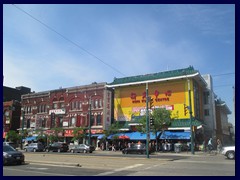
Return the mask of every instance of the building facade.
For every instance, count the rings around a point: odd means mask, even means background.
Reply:
[[[22,96],[22,105],[24,120],[24,126],[28,131],[30,135],[36,135],[40,132],[43,134],[49,135],[54,134],[54,129],[59,128],[63,130],[57,134],[60,138],[61,136],[66,142],[70,142],[73,137],[73,130],[78,127],[89,128],[87,132],[89,135],[89,130],[91,130],[91,135],[92,143],[96,145],[96,138],[106,130],[111,125],[112,115],[111,109],[112,99],[112,92],[105,87],[105,83],[93,83],[93,84],[68,88],[61,88],[56,90],[52,90],[43,92],[33,93]]]
[[[207,84],[198,71],[194,70],[194,68],[190,66],[189,68],[144,75],[121,78],[115,78],[113,82],[106,86],[114,89],[114,119],[117,121],[125,121],[131,126],[137,125],[136,121],[137,117],[145,115],[146,109],[146,86],[148,86],[148,94],[153,100],[153,108],[164,108],[170,111],[173,120],[170,127],[167,129],[178,131],[180,130],[185,131],[190,131],[190,118],[189,107],[192,111],[192,122],[196,129],[195,134],[198,134],[195,140],[202,144],[203,138],[203,132],[204,114],[203,97]]]
[[[15,130],[16,132],[18,128],[19,128],[21,112],[21,105],[20,103],[21,99],[21,95],[26,94],[31,92],[31,89],[23,86],[18,87],[14,88],[3,86],[3,140],[6,140],[6,134],[11,130]]]

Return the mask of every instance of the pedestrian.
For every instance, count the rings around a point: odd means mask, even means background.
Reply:
[[[113,143],[112,146],[112,151],[116,151],[115,145]]]
[[[220,153],[222,149],[222,144],[220,140],[221,139],[217,139],[217,149],[218,153]]]
[[[208,148],[209,152],[213,150],[212,139],[211,137],[208,142]]]

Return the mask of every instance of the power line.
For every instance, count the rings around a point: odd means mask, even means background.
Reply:
[[[60,36],[67,41],[71,43],[80,49],[84,51],[91,56],[98,60],[102,63],[109,67],[120,74],[124,76],[127,76],[121,72],[117,69],[109,64],[105,62],[92,53],[88,51],[76,43],[69,39],[65,36],[58,32],[57,31],[46,24],[33,16],[19,7],[14,4],[12,4],[13,6],[24,13],[44,26],[48,29],[52,31]]]
[[[225,87],[229,86],[233,87],[233,85],[231,84],[227,84],[225,85],[221,85],[213,86],[214,88],[219,87]]]
[[[226,73],[224,74],[220,74],[212,75],[212,77],[216,76],[220,76],[229,75],[236,74],[234,73]]]

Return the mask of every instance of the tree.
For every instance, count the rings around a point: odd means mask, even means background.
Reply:
[[[158,147],[157,134],[158,131],[164,131],[169,125],[170,127],[171,121],[171,111],[167,110],[163,108],[156,108],[158,109],[154,109],[150,115],[149,113],[149,121],[151,117],[152,118],[153,118],[154,123],[155,124],[150,127],[155,135],[156,137],[156,151]],[[144,116],[140,119],[139,123],[143,125],[138,126],[137,129],[138,131],[146,133],[146,116]]]
[[[72,141],[76,141],[77,140],[79,144],[79,139],[84,139],[82,138],[86,137],[86,129],[82,127],[76,127],[75,129],[74,127],[73,134],[74,138],[73,136]]]
[[[59,137],[59,133],[62,133],[63,132],[63,128],[59,127],[57,128],[53,128],[52,130],[54,131],[54,135],[51,136],[55,136],[50,138],[50,139],[54,140],[50,142],[56,141],[60,141],[62,138],[63,137]]]
[[[11,142],[16,143],[20,140],[21,140],[21,136],[15,131],[13,130],[9,130],[11,131],[7,132],[6,137],[7,140]]]
[[[108,131],[107,129],[104,133],[107,138],[109,135],[118,133],[120,130],[118,129],[120,129],[124,126],[122,125],[117,121],[118,122],[116,122],[112,124],[111,125],[108,129]]]

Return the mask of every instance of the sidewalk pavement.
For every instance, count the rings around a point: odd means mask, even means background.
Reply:
[[[26,163],[41,164],[50,164],[54,165],[71,166],[79,167],[83,166],[78,162],[80,162],[78,157],[77,159],[76,156],[72,156],[68,154],[63,154],[60,156],[50,156],[54,154],[50,153],[46,153],[48,152],[42,154],[36,153],[24,153],[25,155],[25,161]],[[196,151],[194,155],[190,152],[184,152],[186,151],[177,153],[173,152],[155,152],[149,155],[152,156],[159,155],[163,157],[162,160],[169,160],[174,159],[174,156],[188,156],[193,157],[200,156],[204,156],[208,155],[207,153],[203,152]],[[119,158],[122,156],[118,157],[123,153],[120,151],[107,151],[97,150],[92,153],[97,154],[108,155],[108,157],[115,158],[115,157]],[[88,158],[87,159],[96,157],[94,156],[88,156]],[[101,157],[107,157],[105,156],[98,156]],[[168,157],[170,156],[173,156],[173,158]],[[114,155],[118,155],[119,156],[114,156]],[[18,150],[21,151],[23,150]]]

